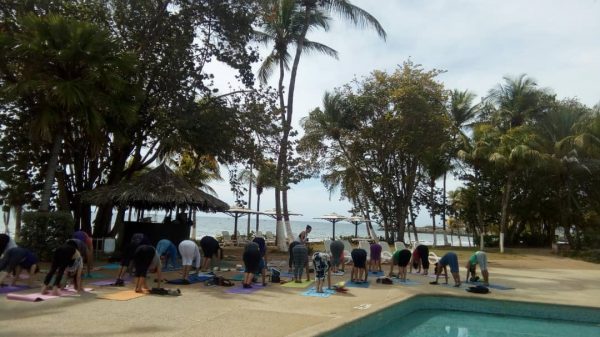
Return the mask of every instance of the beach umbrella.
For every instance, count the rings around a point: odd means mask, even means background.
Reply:
[[[365,223],[367,227],[367,233],[370,233],[368,226],[369,226],[368,223],[373,221],[360,216],[352,216],[344,219],[346,221],[350,222],[355,225],[355,239],[357,236],[357,231],[358,225],[362,224],[360,223]]]
[[[232,206],[227,210],[223,211],[223,213],[227,214],[233,217],[234,217],[234,235],[236,235],[236,240],[240,240],[237,236],[238,220],[239,218],[244,216],[248,216],[251,214],[261,214],[261,212],[258,212],[248,208],[237,206]],[[250,231],[250,227],[248,224],[247,233],[248,238],[249,236]]]
[[[332,223],[333,230],[333,234],[332,239],[335,239],[335,226],[336,222],[338,222],[342,220],[344,220],[348,217],[340,215],[334,212],[334,213],[327,214],[320,217],[314,218],[315,219],[327,220],[328,221]]]
[[[268,216],[274,219],[276,219],[277,214],[276,213],[276,209],[271,209],[264,211],[260,214]],[[292,211],[288,211],[288,215],[291,216],[302,216],[302,214],[293,212]],[[258,231],[258,225],[257,223],[256,231]]]

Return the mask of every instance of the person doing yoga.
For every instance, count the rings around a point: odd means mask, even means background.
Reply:
[[[49,291],[49,287],[52,280],[54,277],[52,295],[60,296],[60,285],[63,275],[68,268],[75,273],[75,287],[78,291],[82,290],[81,281],[81,272],[82,266],[81,255],[74,245],[66,243],[55,249],[50,269],[44,280],[41,293],[46,295]]]

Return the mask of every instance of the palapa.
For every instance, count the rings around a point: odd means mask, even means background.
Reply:
[[[196,209],[215,212],[226,211],[229,207],[225,202],[192,186],[183,178],[176,174],[163,163],[152,170],[135,177],[128,181],[123,181],[117,184],[102,186],[90,191],[82,192],[82,202],[97,205],[108,205],[134,207],[138,209],[172,209],[176,207]]]

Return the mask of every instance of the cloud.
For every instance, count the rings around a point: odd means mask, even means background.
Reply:
[[[386,43],[377,37],[374,31],[358,29],[334,17],[332,28],[328,33],[316,33],[309,36],[311,40],[326,44],[339,52],[339,61],[319,54],[302,56],[296,87],[294,125],[297,129],[299,120],[320,104],[324,93],[349,82],[354,78],[366,76],[375,69],[391,71],[408,58],[428,69],[434,68],[448,70],[439,77],[449,89],[468,89],[482,96],[499,83],[504,75],[514,76],[525,73],[536,79],[541,87],[551,88],[560,97],[578,97],[584,104],[593,105],[600,102],[600,87],[597,82],[600,71],[600,46],[598,42],[600,2],[593,0],[566,1],[558,0],[508,0],[504,1],[478,0],[423,0],[383,1],[362,0],[351,2],[368,11],[378,19],[388,33]],[[329,200],[329,194],[317,179],[296,185],[290,193],[290,208],[311,218],[334,211],[344,215],[350,207],[349,203],[337,201],[337,194]],[[216,83],[221,86],[233,79],[222,66],[218,69]],[[263,196],[265,208],[275,207],[270,189]],[[225,201],[230,194],[229,187],[217,188]],[[428,224],[427,215],[422,213],[418,220],[418,224]]]

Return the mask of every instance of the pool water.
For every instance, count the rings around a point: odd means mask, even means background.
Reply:
[[[323,334],[320,336],[337,337],[369,336],[382,337],[395,336],[418,337],[435,337],[442,336],[465,337],[501,337],[516,336],[539,337],[600,337],[600,308],[595,308],[512,301],[494,300],[470,297],[419,295],[403,301]]]
[[[580,337],[600,337],[600,327],[593,324],[579,323],[567,321],[537,319],[468,312],[436,310],[418,310],[399,319],[390,321],[388,325],[380,326],[376,331],[376,336],[381,337],[401,336],[410,337],[442,336],[455,337],[502,337],[506,336],[553,337],[575,336]]]

